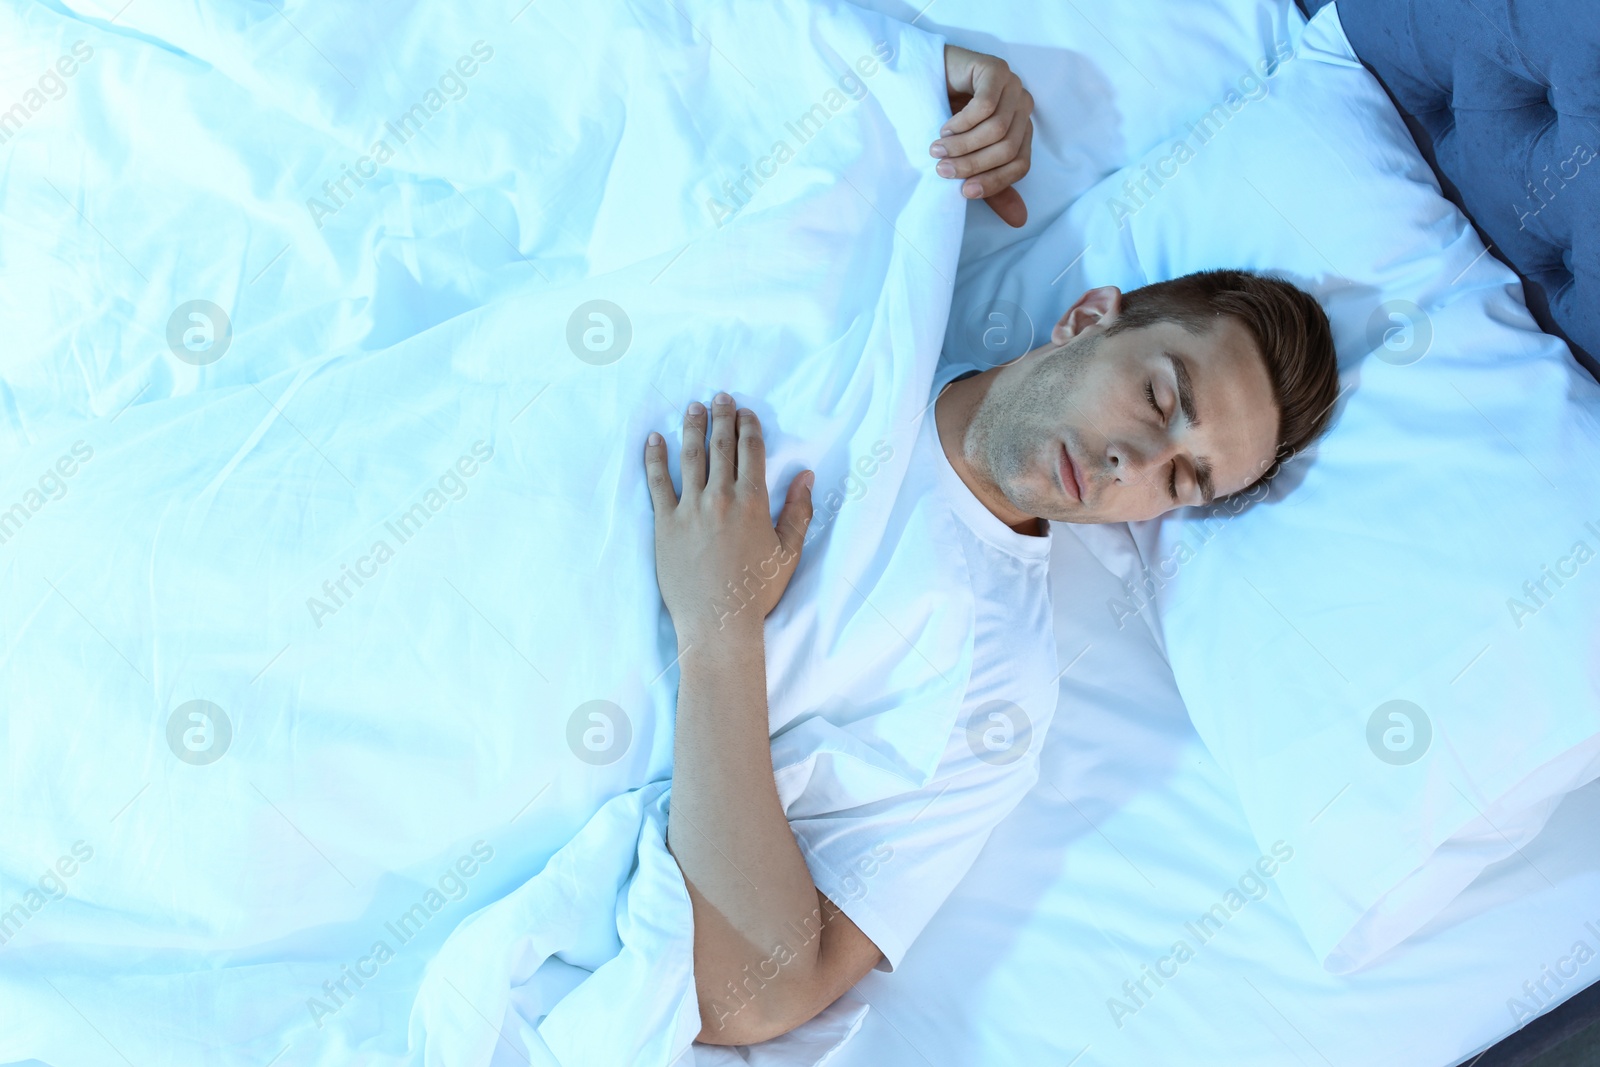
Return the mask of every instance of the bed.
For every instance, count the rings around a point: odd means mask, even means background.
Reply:
[[[867,1004],[858,1033],[829,1063],[931,1063],[1523,1064],[1582,1032],[1597,1017],[1599,973],[1570,963],[1577,940],[1594,945],[1600,864],[1590,827],[1600,807],[1600,781],[1572,792],[1532,844],[1490,867],[1424,927],[1375,963],[1343,976],[1329,974],[1306,948],[1280,895],[1268,894],[1166,980],[1140,981],[1258,853],[1228,778],[1196,733],[1159,642],[1145,629],[1109,630],[1101,605],[1123,591],[1098,554],[1100,530],[1060,538],[1052,569],[1061,663],[1069,663],[1037,787],[996,831],[971,873],[894,976],[869,975],[852,994]],[[1567,177],[1532,233],[1518,230],[1514,197],[1548,170],[1532,143],[1563,155],[1545,92],[1574,139],[1592,144],[1593,108],[1582,77],[1559,72],[1568,56],[1593,53],[1594,36],[1555,28],[1578,13],[1555,4],[1464,14],[1458,5],[1341,3],[1336,6],[1356,53],[1386,86],[1451,201],[1475,221],[1488,247],[1517,269],[1539,324],[1563,337],[1593,374],[1594,301],[1582,298],[1596,277],[1592,251],[1600,193]],[[1137,51],[1145,42],[1113,15],[1076,8],[1051,29],[1078,47],[1053,57],[1039,53],[1040,28],[945,4],[921,15],[959,42],[1004,54],[1046,98],[1103,70],[1130,98],[1174,75]],[[1051,130],[1047,116],[1031,188],[1043,172],[1071,188],[1075,174],[1118,160],[1102,137]],[[993,255],[1009,236],[982,223],[963,251]],[[1593,1030],[1562,1050],[1577,1063],[1595,1055]],[[1263,25],[1301,17],[1293,8],[1256,11]],[[1194,37],[1215,48],[1221,33],[1213,22]],[[1335,5],[1312,3],[1306,13],[1332,17]],[[1549,981],[1558,960],[1575,974]],[[977,315],[993,303],[969,297]],[[1527,981],[1546,986],[1534,1002]]]
[[[1208,256],[1282,267],[1329,302],[1343,356],[1370,352],[1344,425],[1373,432],[1398,410],[1427,410],[1462,449],[1497,440],[1454,400],[1405,390],[1437,363],[1554,478],[1596,499],[1596,383],[1570,377],[1567,346],[1536,329],[1514,280],[1445,201],[1329,6],[1311,24],[1286,0],[1209,0],[1024,11],[956,0],[917,3],[617,3],[579,11],[518,2],[371,13],[303,3],[207,12],[87,3],[7,9],[0,117],[4,422],[0,424],[0,667],[10,770],[0,798],[13,829],[0,857],[0,1063],[650,1064],[710,1067],[976,1063],[1458,1064],[1565,1004],[1600,974],[1575,943],[1600,944],[1599,783],[1550,796],[1514,846],[1483,851],[1471,884],[1362,966],[1334,967],[1348,922],[1305,909],[1330,841],[1262,842],[1272,796],[1241,786],[1250,755],[1192,657],[1199,617],[1176,585],[1118,615],[1172,529],[1056,529],[1051,583],[1060,690],[1033,787],[893,974],[874,973],[816,1020],[775,1041],[737,1051],[698,1045],[687,896],[663,841],[675,657],[665,615],[609,611],[653,594],[647,496],[625,450],[568,447],[598,425],[626,442],[670,425],[691,390],[749,396],[768,427],[771,484],[815,468],[826,520],[772,627],[774,765],[792,818],[803,814],[813,752],[839,755],[838,792],[885,787],[929,760],[927,717],[948,713],[945,670],[963,659],[960,604],[920,599],[872,567],[904,464],[858,465],[915,426],[937,359],[1019,355],[1068,288],[1179,273]],[[1028,228],[1013,233],[932,175],[925,140],[945,117],[939,41],[1005,56],[1039,100]],[[1575,700],[1529,701],[1528,720],[1591,743],[1596,693],[1567,647],[1593,633],[1592,593],[1542,603],[1512,666]],[[1326,481],[1371,463],[1344,434],[1183,571],[1188,590],[1236,567],[1245,526],[1323,514]],[[829,670],[883,671],[891,698],[870,718],[827,710]],[[1541,264],[1512,263],[1549,290],[1547,325],[1590,350],[1582,300]],[[1226,128],[1170,180],[1169,136],[1220,105]],[[1448,778],[1411,775],[1413,807],[1459,816]],[[1483,366],[1454,365],[1409,348],[1424,327],[1440,351],[1488,337]],[[1367,312],[1392,293],[1427,306],[1402,331]],[[1439,719],[1438,734],[1475,759],[1495,733]],[[1330,828],[1386,799],[1356,789],[1315,824]],[[826,589],[872,580],[874,606],[827,607]],[[1405,511],[1415,482],[1397,475],[1364,503]],[[1256,197],[1207,203],[1245,159]],[[881,620],[901,611],[924,659],[906,657]],[[1526,457],[1509,447],[1484,467],[1503,489]],[[1393,213],[1341,236],[1336,223],[1374,202]],[[1529,396],[1508,395],[1495,360],[1525,367]],[[1500,536],[1579,512],[1542,505]],[[1521,559],[1482,575],[1485,590],[1524,577]],[[1308,181],[1339,166],[1348,148],[1350,189]],[[1518,681],[1488,658],[1473,679]],[[1201,918],[1233,894],[1226,922]]]

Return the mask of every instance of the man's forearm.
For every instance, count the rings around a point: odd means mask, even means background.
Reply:
[[[771,766],[763,634],[760,622],[739,622],[723,630],[680,636],[681,658],[672,796],[669,813],[669,844],[689,887],[697,931],[695,965],[705,1041],[741,1044],[760,1039],[768,1020],[788,1018],[809,994],[821,937],[796,938],[795,930],[818,930],[819,897],[779,802]],[[789,946],[779,961],[771,959],[778,944]]]

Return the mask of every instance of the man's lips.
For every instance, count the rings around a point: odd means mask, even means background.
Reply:
[[[1058,477],[1067,496],[1078,502],[1082,503],[1082,489],[1075,466],[1064,443],[1061,447],[1058,462]]]

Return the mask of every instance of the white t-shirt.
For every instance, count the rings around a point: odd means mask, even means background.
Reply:
[[[961,709],[932,778],[923,787],[845,810],[789,818],[816,885],[875,943],[885,957],[876,967],[891,972],[972,864],[994,826],[1011,811],[1037,780],[1040,748],[1057,702],[1057,658],[1047,573],[1052,537],[1018,534],[990,512],[961,481],[942,449],[932,407],[925,413],[909,465],[931,467],[939,507],[936,514],[964,552],[972,595],[972,667]],[[977,367],[941,364],[935,374],[931,398],[953,379]]]

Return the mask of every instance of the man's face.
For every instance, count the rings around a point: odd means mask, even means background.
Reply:
[[[1262,357],[1243,323],[1223,315],[1198,336],[1169,321],[1108,336],[1104,333],[1120,304],[1120,292],[1110,287],[1087,292],[1056,327],[1051,342],[998,369],[973,418],[965,448],[975,472],[1021,513],[1057,521],[1101,523],[1149,519],[1180,506],[1198,505],[1246,488],[1268,469],[1274,455],[1279,417]],[[1179,399],[1187,393],[1192,417]]]

